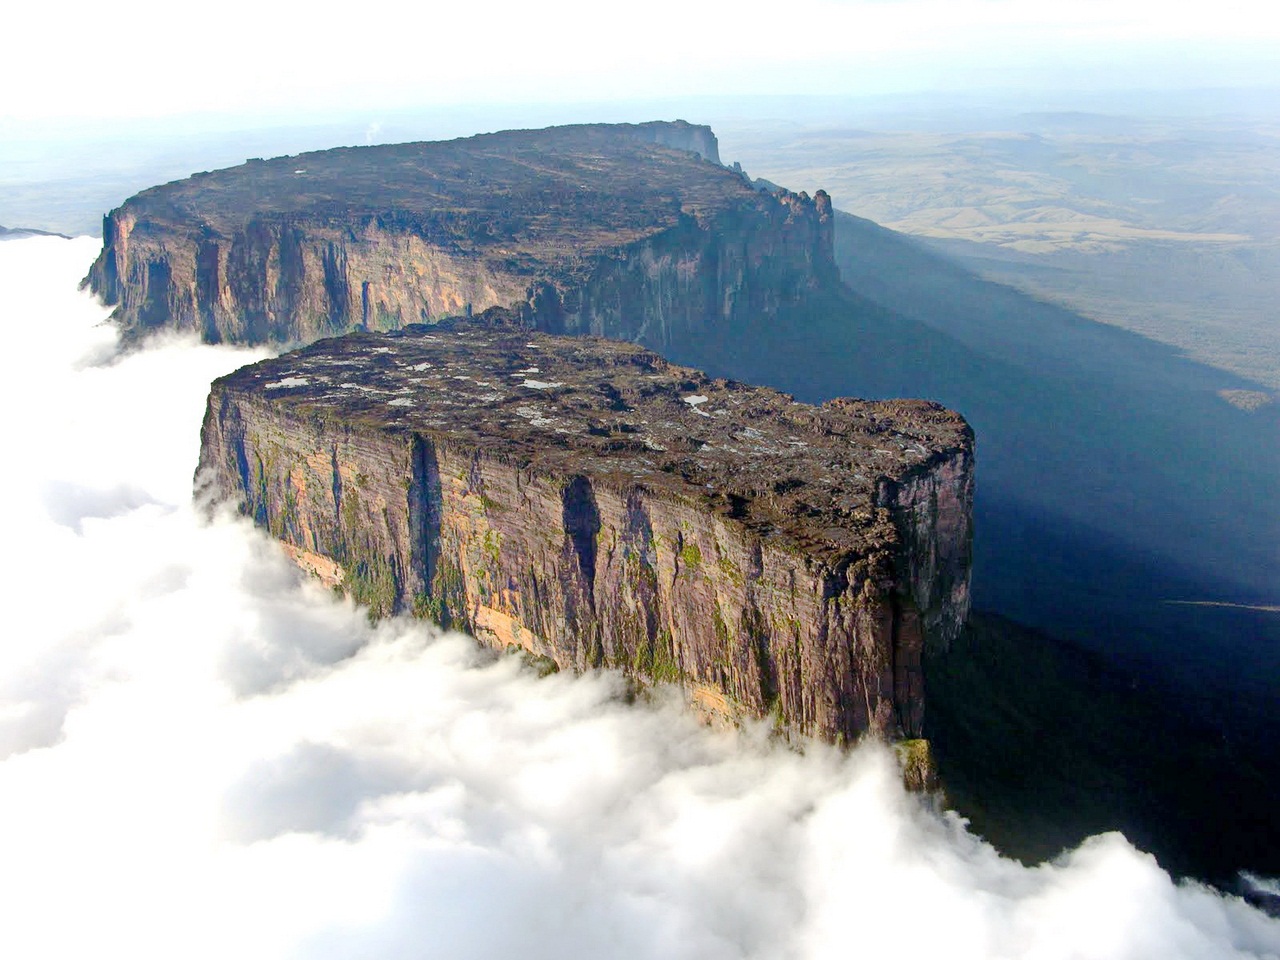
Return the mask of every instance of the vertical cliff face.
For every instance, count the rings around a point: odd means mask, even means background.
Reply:
[[[895,683],[899,702],[911,705],[912,715],[903,721],[904,727],[915,732],[923,729],[923,665],[927,645],[932,645],[931,653],[943,653],[965,624],[970,608],[971,527],[973,462],[966,452],[923,470],[914,471],[899,480],[881,480],[877,493],[877,504],[888,509],[894,518],[900,544],[895,593]]]
[[[207,343],[305,342],[358,329],[391,330],[502,303],[519,302],[526,296],[528,281],[499,266],[439,248],[423,238],[368,219],[341,229],[310,223],[296,215],[261,215],[232,237],[163,230],[119,210],[104,220],[104,249],[88,277],[89,284],[129,332],[136,335],[162,328],[196,332]]]
[[[629,345],[462,328],[332,340],[240,371],[214,384],[202,436],[201,481],[284,541],[301,564],[347,589],[376,614],[406,611],[467,629],[498,647],[517,645],[571,670],[610,665],[652,682],[677,682],[708,708],[775,719],[803,732],[838,741],[870,730],[918,736],[924,707],[919,663],[924,643],[947,644],[967,612],[971,437],[961,418],[931,404],[842,401],[812,409],[771,391],[708,379]]]
[[[737,316],[747,309],[768,315],[790,295],[835,277],[830,203],[826,195],[764,194],[718,163],[717,141],[709,128],[677,122],[517,131],[448,142],[340,149],[245,164],[144,191],[104,218],[104,248],[84,282],[109,306],[125,331],[135,336],[160,327],[194,331],[207,341],[297,343],[356,329],[389,330],[500,306],[515,307],[541,329],[642,337],[657,346],[676,328]]]
[[[655,121],[637,124],[616,124],[617,129],[638,140],[652,143],[689,153],[716,164],[721,164],[718,147],[718,139],[709,127],[679,120],[672,122]]]
[[[674,341],[695,337],[709,326],[767,321],[785,307],[826,284],[838,284],[838,274],[832,260],[833,230],[829,196],[820,191],[815,197],[781,191],[758,199],[744,209],[721,210],[701,220],[687,216],[674,227],[632,245],[621,258],[600,261],[586,281],[563,282],[545,281],[531,287],[523,313],[531,327],[553,333],[588,334],[635,341],[654,349],[667,350]]]

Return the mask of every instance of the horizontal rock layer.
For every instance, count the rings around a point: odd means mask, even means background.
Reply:
[[[519,645],[568,669],[611,665],[648,680],[681,682],[704,701],[776,719],[802,732],[838,740],[872,730],[918,736],[923,708],[920,662],[925,643],[947,644],[967,615],[973,436],[961,417],[929,402],[839,400],[814,408],[770,390],[709,378],[631,345],[586,338],[555,337],[477,321],[383,335],[351,334],[245,368],[214,383],[202,434],[200,481],[220,497],[229,498],[288,545],[302,564],[342,585],[379,615],[405,610],[468,629],[495,646]]]
[[[711,129],[679,122],[632,125],[593,125],[506,132],[447,142],[344,148],[245,164],[145,190],[105,217],[103,250],[84,281],[131,335],[162,327],[196,331],[207,341],[298,343],[355,329],[384,330],[478,312],[495,305],[518,308],[530,326],[557,332],[604,332],[664,349],[672,330],[746,316],[768,318],[780,302],[835,275],[830,198],[755,190],[741,173],[721,167]]]

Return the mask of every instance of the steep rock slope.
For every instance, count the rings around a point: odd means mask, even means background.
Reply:
[[[958,632],[969,606],[972,433],[959,416],[927,402],[837,400],[815,409],[770,390],[709,378],[630,344],[529,333],[512,325],[471,323],[382,335],[352,334],[245,368],[214,383],[202,435],[201,480],[288,544],[300,563],[342,585],[379,614],[406,610],[465,627],[497,646],[518,645],[570,669],[609,665],[658,681],[679,681],[706,706],[775,718],[800,731],[839,741],[867,730],[919,736],[923,713],[921,661],[926,644],[944,647]]]
[[[530,323],[558,332],[605,332],[662,347],[673,329],[694,328],[715,317],[732,320],[748,312],[770,314],[798,292],[835,277],[829,198],[755,191],[742,175],[721,166],[711,129],[680,122],[631,125],[587,125],[491,134],[453,141],[336,149],[248,163],[142,191],[104,218],[104,248],[85,281],[132,335],[161,327],[198,331],[206,341],[297,343],[354,329],[386,330],[501,306],[518,307]]]

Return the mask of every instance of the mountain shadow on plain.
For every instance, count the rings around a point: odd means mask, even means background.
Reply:
[[[780,322],[729,327],[712,323],[664,346],[670,358],[719,375],[773,386],[814,404],[839,395],[932,398],[964,413],[978,434],[973,583],[975,608],[999,615],[984,621],[985,650],[1018,650],[1018,643],[1066,643],[1040,655],[1073,675],[1074,703],[1085,703],[1089,672],[1054,652],[1064,648],[1157,693],[1137,707],[1121,709],[1123,683],[1110,682],[1101,716],[1140,715],[1146,770],[1207,778],[1216,768],[1221,792],[1174,789],[1168,798],[1145,812],[1131,794],[1100,797],[1089,829],[1127,828],[1140,838],[1159,837],[1179,868],[1222,876],[1233,868],[1280,871],[1280,837],[1232,817],[1234,809],[1273,809],[1280,775],[1280,725],[1275,708],[1280,664],[1280,613],[1262,608],[1275,605],[1280,513],[1280,403],[1245,412],[1224,401],[1218,391],[1259,386],[1183,357],[1176,350],[981,278],[908,238],[848,214],[836,214],[836,258],[845,284],[811,292]],[[1227,831],[1220,857],[1186,840],[1195,832],[1184,820],[1219,813],[1210,830]],[[1017,764],[984,781],[991,810],[1008,808]],[[1125,752],[1100,750],[1099,790],[1124,780]],[[1089,735],[1076,729],[1061,747],[1079,757]],[[1196,750],[1197,764],[1181,765],[1175,759],[1188,749]],[[1178,705],[1164,723],[1154,703]],[[1058,692],[1052,683],[1037,692],[1051,704]],[[1043,736],[1057,737],[1050,706]],[[1033,689],[1047,674],[1031,670],[1026,679]],[[976,740],[950,754],[971,756]],[[1248,773],[1233,772],[1247,754]]]

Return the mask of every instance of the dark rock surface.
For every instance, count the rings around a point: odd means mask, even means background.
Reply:
[[[126,331],[135,335],[159,327],[198,331],[206,341],[298,343],[354,329],[386,330],[502,306],[520,309],[529,324],[555,332],[586,332],[640,340],[662,349],[672,331],[752,313],[768,316],[799,291],[833,277],[831,211],[827,195],[765,194],[720,163],[712,130],[678,121],[671,123],[588,125],[490,134],[454,141],[343,148],[243,164],[145,190],[104,218],[104,247],[85,281]]]
[[[608,664],[649,679],[680,682],[707,707],[775,719],[802,732],[839,740],[870,730],[918,737],[923,715],[921,660],[926,644],[945,648],[963,623],[969,604],[972,432],[959,416],[928,402],[836,400],[814,408],[775,391],[707,377],[628,343],[530,333],[511,324],[474,322],[323,340],[300,351],[247,367],[214,383],[202,435],[201,479],[287,543],[302,564],[343,586],[379,614],[405,610],[467,628],[498,647],[517,645],[573,670]]]

